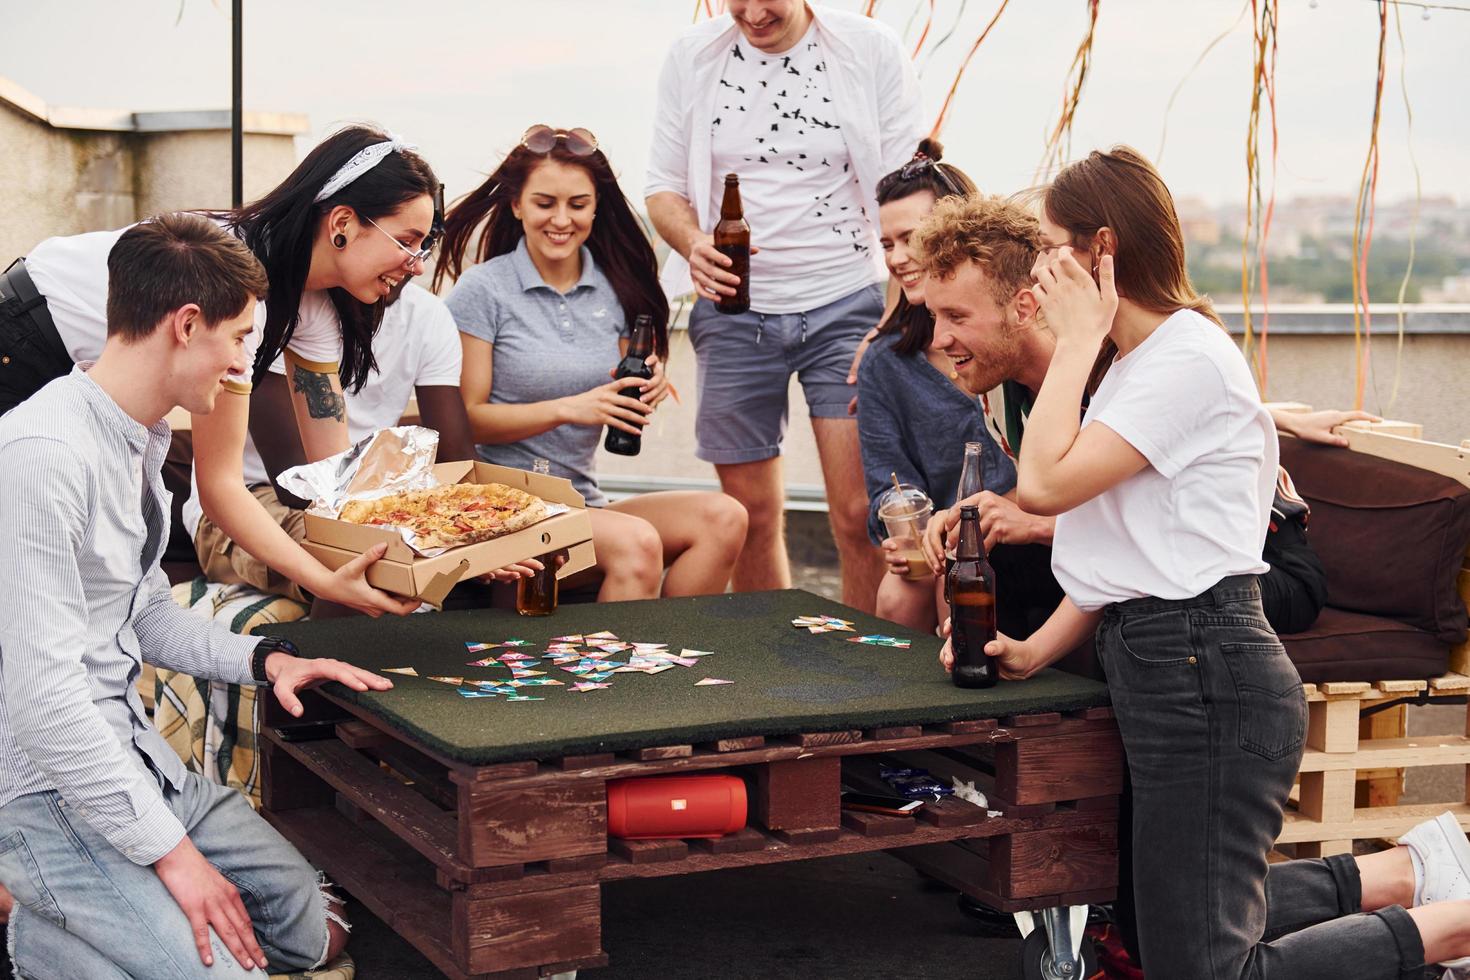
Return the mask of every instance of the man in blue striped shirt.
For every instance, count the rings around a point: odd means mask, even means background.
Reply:
[[[246,247],[201,216],[172,213],[144,222],[124,233],[109,255],[108,338],[99,360],[52,382],[0,420],[0,665],[0,882],[15,898],[9,933],[19,975],[188,977],[196,975],[261,976],[264,969],[307,969],[332,957],[345,944],[345,923],[318,873],[236,793],[189,772],[148,721],[135,687],[142,662],[242,684],[269,684],[293,715],[301,711],[296,691],[328,678],[360,690],[389,688],[388,680],[336,661],[301,659],[283,642],[235,635],[174,604],[157,561],[167,538],[170,507],[159,472],[171,435],[164,416],[177,405],[199,415],[210,411],[228,373],[244,369],[243,342],[267,285],[264,271]]]

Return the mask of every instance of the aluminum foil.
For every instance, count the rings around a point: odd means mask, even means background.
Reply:
[[[300,498],[311,501],[310,513],[335,519],[349,499],[376,499],[397,493],[437,486],[439,482],[433,472],[439,438],[437,431],[419,426],[398,426],[381,430],[365,438],[344,452],[313,463],[304,464],[284,471],[278,479],[280,486]]]

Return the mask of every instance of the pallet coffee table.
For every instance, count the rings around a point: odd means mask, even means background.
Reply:
[[[307,718],[291,719],[262,697],[263,813],[312,861],[451,977],[529,978],[602,965],[600,883],[885,850],[1003,912],[1042,911],[1053,931],[1069,928],[1055,910],[1110,899],[1116,880],[1116,812],[1123,756],[1102,684],[1052,671],[982,692],[955,689],[936,663],[937,642],[807,593],[784,592],[564,607],[548,619],[524,619],[497,611],[291,624],[263,630],[290,638],[308,655],[335,656],[372,669],[414,666],[420,677],[393,676],[394,690],[360,694],[332,685],[310,699]],[[496,669],[466,667],[465,643],[525,638],[533,655],[553,636],[602,630],[631,639],[713,652],[696,667],[616,675],[612,688],[581,694],[554,686],[541,702],[467,699],[427,675],[490,677]],[[722,771],[742,776],[750,790],[746,829],[716,840],[624,841],[607,837],[606,783],[623,777]],[[915,819],[842,811],[839,790],[884,791],[878,767],[893,763],[921,766],[941,778],[971,782],[988,797],[988,809],[955,799],[926,805]],[[793,616],[825,613],[855,621],[857,633],[811,634],[791,628]],[[884,633],[912,640],[908,651],[844,642],[860,633]],[[705,675],[733,681],[730,685],[695,686]]]

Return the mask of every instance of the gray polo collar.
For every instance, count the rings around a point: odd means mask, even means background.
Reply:
[[[512,254],[512,264],[523,292],[528,292],[539,288],[558,292],[545,282],[530,256],[524,234],[519,240],[515,250]],[[581,274],[577,283],[573,286],[568,295],[584,288],[595,289],[599,283],[595,263],[588,247],[584,244],[579,251],[581,262]]]

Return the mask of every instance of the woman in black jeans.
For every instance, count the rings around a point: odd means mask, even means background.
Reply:
[[[1132,149],[1119,147],[1063,169],[1044,195],[1040,217],[1043,245],[1031,288],[1057,349],[1031,414],[1019,464],[1019,502],[1028,512],[1058,516],[1052,565],[1067,597],[1049,621],[1025,642],[1001,637],[987,647],[1006,678],[1025,678],[1053,661],[1095,629],[1132,780],[1133,889],[1142,966],[1151,978],[1418,978],[1425,963],[1470,956],[1470,859],[1454,818],[1432,821],[1406,837],[1411,845],[1360,858],[1343,855],[1266,867],[1303,750],[1307,712],[1296,670],[1263,615],[1257,581],[1277,472],[1277,437],[1244,360],[1186,274],[1182,237],[1170,194],[1153,167]],[[1079,405],[1100,347],[1110,339],[1118,349],[1079,426]]]

